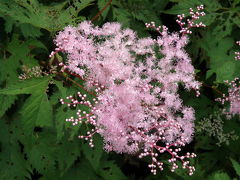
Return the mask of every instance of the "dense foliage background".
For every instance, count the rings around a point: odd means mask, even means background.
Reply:
[[[240,39],[240,0],[113,0],[109,6],[97,17],[98,12],[108,4],[109,0],[0,0],[0,63],[0,179],[65,179],[69,180],[84,179],[95,180],[99,179],[112,180],[137,179],[172,179],[214,179],[219,180],[238,179],[240,175],[240,130],[239,114],[228,119],[220,112],[225,107],[214,100],[222,96],[220,92],[227,93],[227,87],[223,80],[232,80],[236,77],[240,77],[240,62],[234,60],[234,51],[238,51],[235,42]],[[155,21],[157,25],[167,25],[172,32],[180,29],[175,22],[177,14],[187,13],[190,8],[204,3],[206,15],[202,20],[208,27],[194,30],[187,51],[192,58],[193,64],[196,69],[196,78],[203,83],[200,97],[196,98],[194,93],[186,93],[180,92],[185,104],[192,106],[196,112],[196,132],[194,141],[185,148],[186,151],[195,152],[198,156],[195,161],[196,173],[190,178],[185,171],[181,169],[173,173],[166,167],[164,171],[153,176],[147,168],[148,159],[139,160],[136,156],[107,153],[102,150],[102,142],[101,137],[95,137],[95,149],[89,148],[87,144],[77,138],[78,133],[85,131],[86,127],[74,127],[64,120],[74,115],[75,111],[59,104],[59,99],[80,90],[68,78],[66,74],[57,73],[54,63],[56,59],[50,59],[49,54],[54,48],[53,40],[56,33],[69,24],[75,25],[84,20],[94,19],[93,23],[101,26],[104,22],[117,21],[125,26],[135,30],[140,37],[151,36],[156,37],[158,34],[145,28],[145,22]],[[19,75],[23,75],[26,80],[20,80]],[[62,57],[55,57],[59,61]]]

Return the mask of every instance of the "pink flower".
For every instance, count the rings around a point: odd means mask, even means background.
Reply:
[[[229,111],[225,110],[223,111],[226,111],[226,114],[231,115],[235,115],[240,114],[240,83],[239,78],[235,78],[234,80],[229,82],[228,80],[224,82],[227,83],[229,85],[228,94],[228,96],[227,97],[224,93],[223,96],[224,97],[220,98],[216,99],[216,100],[221,102],[223,105],[226,101],[227,102],[230,104]]]
[[[178,85],[180,81],[187,90],[194,89],[197,93],[200,85],[200,83],[194,79],[194,69],[191,63],[191,60],[184,49],[188,41],[188,37],[185,35],[189,33],[190,26],[202,26],[193,23],[197,15],[192,13],[192,20],[190,25],[182,29],[180,33],[169,33],[165,26],[156,28],[154,22],[145,26],[154,28],[161,34],[156,40],[151,38],[138,38],[135,32],[129,29],[123,29],[119,23],[105,23],[102,28],[93,26],[90,22],[84,21],[77,27],[67,27],[61,32],[57,36],[55,41],[57,46],[56,51],[51,54],[52,56],[60,50],[68,55],[67,64],[63,67],[85,78],[87,87],[95,89],[97,96],[94,100],[87,100],[87,95],[78,93],[78,98],[68,97],[68,102],[61,100],[63,104],[76,107],[77,105],[86,106],[90,109],[89,112],[82,112],[80,108],[77,113],[77,118],[66,119],[76,125],[83,123],[92,124],[94,128],[88,132],[86,136],[78,136],[89,141],[90,146],[94,146],[92,140],[92,136],[97,133],[103,137],[105,151],[114,151],[118,153],[127,153],[132,154],[137,152],[141,152],[140,157],[151,156],[153,162],[150,166],[152,173],[156,174],[156,168],[163,169],[163,163],[156,159],[158,155],[165,152],[169,153],[172,158],[168,160],[172,165],[172,172],[178,167],[176,163],[177,160],[181,161],[184,168],[188,168],[190,176],[195,169],[189,163],[186,159],[195,157],[197,155],[188,153],[184,156],[179,155],[180,148],[191,141],[194,131],[193,129],[195,116],[192,108],[184,106],[182,101],[178,93]],[[202,6],[198,6],[198,10],[202,10]],[[164,143],[164,146],[160,146],[159,142]]]

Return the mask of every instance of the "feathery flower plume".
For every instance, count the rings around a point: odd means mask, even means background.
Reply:
[[[188,42],[187,34],[191,33],[190,28],[195,27],[204,27],[202,23],[196,24],[193,22],[205,13],[197,11],[203,10],[203,6],[199,6],[196,13],[190,8],[191,19],[187,20],[187,24],[183,23],[183,15],[179,16],[178,22],[182,28],[181,32],[169,33],[167,27],[155,27],[155,23],[146,24],[146,27],[156,29],[159,33],[158,39],[146,38],[138,38],[135,32],[130,29],[123,29],[119,23],[106,23],[101,27],[94,27],[90,22],[86,21],[80,23],[78,27],[68,26],[56,36],[55,42],[57,47],[51,56],[60,51],[67,54],[67,60],[66,64],[61,63],[63,70],[76,74],[85,80],[87,88],[95,91],[96,96],[93,100],[87,96],[89,95],[78,92],[75,97],[71,96],[67,97],[66,100],[61,99],[61,103],[70,106],[79,107],[76,117],[72,117],[66,120],[75,125],[83,123],[92,125],[92,130],[88,131],[86,136],[80,135],[79,138],[89,140],[89,146],[94,147],[92,136],[97,133],[103,137],[105,150],[131,154],[139,153],[139,158],[150,156],[152,161],[149,167],[152,173],[156,174],[157,168],[163,171],[163,163],[158,156],[163,153],[167,153],[171,156],[168,162],[172,165],[172,172],[179,166],[177,161],[181,162],[183,168],[189,169],[189,175],[192,175],[195,169],[190,163],[188,159],[196,157],[194,153],[181,154],[181,148],[191,141],[194,131],[194,121],[195,117],[193,108],[184,106],[182,101],[178,93],[179,82],[188,90],[194,89],[199,96],[199,91],[200,83],[194,79],[194,68],[189,57],[184,48]],[[89,111],[81,111],[82,106],[88,107]]]

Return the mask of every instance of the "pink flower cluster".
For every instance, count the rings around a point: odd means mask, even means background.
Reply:
[[[196,19],[197,21],[201,16],[205,16],[205,13],[203,11],[204,7],[205,6],[201,5],[197,7],[197,11],[194,11],[191,7],[189,11],[189,13],[191,16],[191,18],[186,20],[188,21],[186,22],[182,21],[185,19],[185,14],[179,15],[178,14],[178,19],[176,21],[180,26],[181,28],[180,33],[186,34],[190,34],[192,33],[191,28],[196,27],[205,27],[205,24],[201,23],[203,22],[195,23]]]
[[[69,96],[65,102],[62,98],[61,103],[72,107],[80,106],[76,117],[72,117],[66,120],[76,125],[83,123],[92,124],[92,130],[88,131],[86,136],[78,136],[89,141],[89,145],[93,147],[92,136],[97,133],[103,137],[105,150],[131,154],[139,153],[139,158],[150,156],[153,162],[149,165],[153,174],[156,174],[156,168],[163,170],[163,163],[159,160],[158,156],[165,152],[170,154],[169,164],[172,164],[172,171],[178,168],[177,161],[182,162],[182,167],[189,169],[189,175],[192,175],[195,168],[189,164],[189,159],[197,156],[193,153],[181,154],[181,147],[190,142],[194,132],[194,121],[195,117],[193,108],[184,106],[182,101],[178,94],[179,84],[183,85],[188,90],[194,89],[199,96],[199,91],[200,83],[194,79],[194,68],[189,57],[184,48],[189,41],[184,29],[179,33],[169,33],[166,26],[156,28],[154,22],[145,26],[155,28],[159,33],[158,39],[146,38],[138,38],[136,33],[130,29],[123,29],[119,23],[107,23],[101,27],[94,27],[89,21],[84,21],[77,27],[68,26],[56,36],[55,42],[57,47],[51,56],[60,51],[67,54],[67,62],[63,68],[84,78],[88,89],[97,93],[95,99],[89,99],[86,94],[78,93],[75,97]],[[83,105],[90,109],[89,112],[80,110]],[[204,15],[202,13],[193,15],[192,19],[199,19],[194,17]],[[197,9],[202,10],[202,5]]]
[[[223,105],[225,102],[229,102],[230,103],[230,107],[228,112],[227,113],[227,114],[232,115],[240,114],[240,80],[239,78],[235,78],[234,80],[229,82],[227,79],[225,82],[226,83],[230,86],[228,90],[228,95],[227,97],[224,93],[222,98],[218,98],[217,101],[220,101]]]
[[[235,52],[235,56],[236,54],[235,58],[236,60],[240,60],[240,52]],[[235,42],[240,46],[240,41]]]

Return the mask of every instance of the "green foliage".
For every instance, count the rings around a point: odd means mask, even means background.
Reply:
[[[100,168],[101,168],[102,165],[100,164],[103,152],[102,139],[97,136],[98,137],[94,138],[94,146],[93,150],[88,144],[84,144],[82,148],[83,152],[83,153],[88,161],[89,161],[94,170],[96,171]]]
[[[18,141],[17,142],[16,131],[14,130],[20,131],[20,129],[16,129],[13,127],[18,125],[14,124],[11,124],[11,126],[7,125],[4,121],[6,119],[1,119],[0,123],[1,127],[0,129],[1,141],[0,165],[0,178],[3,179],[24,179],[24,177],[26,177],[30,178],[30,176],[29,172],[31,172],[30,166],[28,162],[24,160],[24,156],[21,152]]]
[[[230,180],[231,179],[227,174],[222,172],[217,172],[219,173],[216,173],[213,175],[211,179],[216,180]]]
[[[0,117],[2,117],[5,113],[14,103],[17,98],[16,96],[12,96],[0,95],[0,102],[2,102],[2,106],[1,104],[2,108],[0,110]]]
[[[101,168],[99,168],[99,174],[104,178],[102,179],[109,180],[113,180],[111,179],[120,180],[124,180],[128,178],[122,173],[120,169],[113,161],[108,161],[106,160],[101,163]]]
[[[236,161],[233,159],[231,159],[231,161],[236,172],[239,177],[240,175],[240,164]]]
[[[208,78],[214,73],[218,74],[217,75],[216,81],[219,83],[223,82],[225,80],[232,80],[239,74],[240,64],[240,63],[235,60],[234,57],[234,53],[232,50],[234,45],[234,41],[233,38],[223,38],[219,43],[218,39],[210,41],[206,39],[210,38],[214,36],[212,33],[208,33],[204,35],[207,37],[204,41],[200,42],[201,47],[205,50],[207,55],[210,59],[209,66],[210,70],[207,73],[206,78]]]
[[[19,81],[13,84],[12,84],[4,89],[0,90],[0,94],[10,95],[25,94],[34,94],[39,95],[46,91],[50,79],[48,76],[47,78],[33,79],[31,79],[23,81]]]
[[[196,168],[196,173],[190,178],[182,169],[172,173],[166,167],[164,172],[160,172],[155,176],[151,175],[145,161],[149,160],[136,161],[138,155],[132,155],[127,158],[113,153],[107,153],[102,149],[103,145],[102,139],[98,136],[94,137],[95,146],[92,150],[83,140],[79,140],[77,136],[84,133],[88,127],[84,125],[75,127],[64,119],[71,117],[76,117],[76,109],[59,104],[59,99],[74,94],[78,91],[86,93],[66,79],[65,75],[60,73],[50,73],[52,65],[56,65],[55,61],[64,59],[58,53],[55,58],[49,59],[49,53],[54,49],[53,36],[69,24],[76,25],[85,19],[90,20],[110,2],[107,0],[0,0],[0,20],[2,25],[0,29],[0,134],[0,179],[39,179],[46,180],[50,179],[77,180],[87,179],[92,180],[157,179],[178,179],[182,180],[189,179],[200,179],[219,180],[237,179],[240,175],[239,157],[240,153],[239,139],[234,141],[230,138],[227,144],[222,144],[221,149],[217,145],[216,136],[206,135],[206,131],[197,131],[193,141],[184,151],[189,149],[199,155],[194,163]],[[194,108],[196,112],[196,124],[201,123],[203,119],[213,115],[224,107],[213,100],[220,96],[218,92],[227,93],[227,87],[223,84],[223,80],[230,80],[240,76],[240,62],[234,60],[234,51],[238,51],[234,41],[240,40],[240,0],[139,0],[135,1],[127,0],[114,0],[93,23],[101,26],[106,21],[118,21],[124,26],[135,30],[141,36],[157,36],[154,32],[147,30],[144,24],[153,21],[158,25],[167,24],[171,31],[176,31],[180,28],[175,24],[176,14],[187,13],[189,8],[204,4],[207,15],[201,20],[208,26],[206,28],[193,31],[187,51],[193,60],[193,64],[196,69],[196,77],[202,82],[201,95],[197,99],[193,92],[180,93],[186,105]],[[224,117],[221,121],[224,132],[235,132],[239,136],[240,121],[238,115],[229,120]],[[25,80],[20,80],[19,76],[24,72],[23,67],[31,68],[38,66],[45,72],[39,77],[32,76]],[[209,132],[213,127],[211,118],[208,124],[203,124]],[[84,81],[75,79],[76,83],[83,85]],[[89,111],[86,107],[81,106],[82,110]],[[90,96],[90,101],[94,96]]]
[[[0,16],[5,17],[5,16],[10,17],[15,21],[25,24],[26,25],[21,25],[23,29],[24,34],[27,34],[26,30],[29,31],[27,27],[31,27],[30,31],[36,33],[36,28],[42,28],[47,30],[51,32],[55,32],[60,30],[64,27],[70,24],[74,24],[85,18],[77,15],[80,11],[90,5],[94,0],[84,0],[82,1],[76,0],[69,4],[67,1],[61,3],[53,4],[50,6],[46,6],[36,0],[27,1],[23,0],[3,0],[0,4]]]
[[[194,7],[199,4],[204,4],[206,11],[206,16],[201,19],[208,27],[203,34],[204,38],[199,41],[195,41],[197,47],[203,49],[206,53],[206,57],[202,57],[202,59],[206,58],[209,59],[208,64],[209,69],[205,77],[208,78],[215,73],[217,75],[216,80],[219,84],[225,80],[231,80],[239,74],[240,64],[234,60],[233,44],[236,40],[234,36],[228,37],[232,34],[232,30],[237,26],[240,27],[240,18],[239,13],[240,9],[238,1],[229,1],[226,3],[216,0],[198,0],[200,1],[192,0],[179,0],[181,1],[170,0],[173,2],[179,2],[172,7],[173,8],[163,11],[168,14],[179,14],[183,13],[187,14],[189,8]]]

